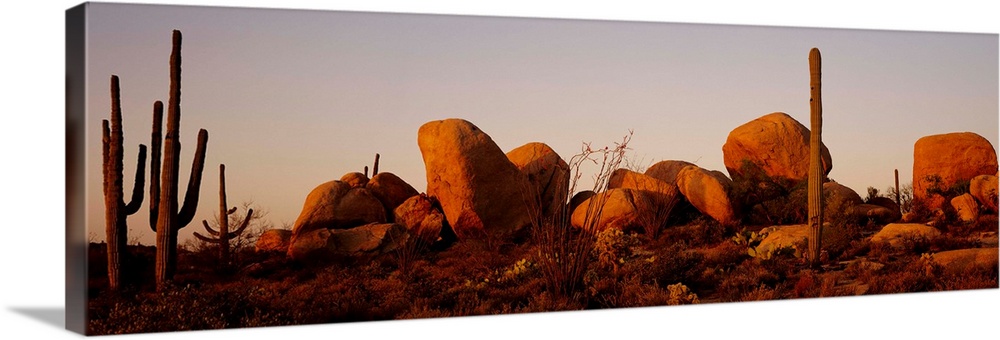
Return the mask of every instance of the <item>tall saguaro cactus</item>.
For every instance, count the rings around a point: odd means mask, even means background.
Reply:
[[[198,141],[183,206],[178,207],[179,156],[181,147],[179,140],[180,135],[181,55],[181,33],[177,30],[173,30],[172,51],[170,57],[170,87],[168,104],[167,129],[162,141],[163,151],[162,168],[154,165],[151,171],[154,177],[160,176],[160,180],[151,180],[151,206],[157,207],[150,209],[152,220],[155,215],[155,222],[151,226],[156,232],[156,263],[155,274],[157,289],[162,289],[173,277],[176,268],[178,231],[192,221],[197,207],[208,138],[208,132],[202,128],[199,132]],[[160,147],[159,134],[162,130],[162,103],[156,103],[154,107],[152,164],[159,165]]]
[[[824,175],[821,161],[822,106],[821,95],[821,58],[820,51],[816,48],[812,48],[809,54],[810,80],[811,95],[810,100],[810,120],[811,124],[809,173],[808,182],[808,207],[809,239],[808,245],[810,265],[815,266],[819,264],[822,240],[823,208],[823,199],[822,188]]]
[[[201,240],[205,242],[218,244],[219,250],[219,258],[223,265],[228,265],[230,260],[229,251],[229,241],[237,237],[244,232],[253,216],[253,209],[249,209],[243,221],[238,223],[240,226],[233,231],[229,231],[229,220],[228,215],[235,213],[237,209],[236,207],[229,209],[227,205],[227,198],[225,186],[225,165],[220,163],[220,188],[219,192],[220,198],[220,209],[218,222],[218,230],[213,230],[207,221],[203,220],[203,227],[214,237],[207,237],[195,232],[194,235]]]
[[[122,119],[119,78],[112,74],[110,87],[111,97],[111,121],[103,120],[102,125],[103,177],[103,190],[105,197],[107,260],[108,281],[110,290],[117,290],[121,284],[122,264],[121,254],[126,250],[127,228],[126,217],[137,212],[143,201],[143,194],[146,153],[146,146],[140,143],[134,184],[130,203],[124,203],[123,184],[123,142]]]

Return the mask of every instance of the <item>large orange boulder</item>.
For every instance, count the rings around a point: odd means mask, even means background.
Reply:
[[[299,216],[293,225],[293,242],[297,235],[309,231],[319,229],[343,229],[376,222],[381,223],[386,221],[386,214],[381,202],[377,199],[365,188],[356,188],[352,189],[350,184],[338,180],[324,183],[315,188],[309,193]]]
[[[608,189],[621,188],[630,189],[643,195],[646,203],[650,208],[663,207],[672,207],[680,197],[677,186],[637,172],[626,169],[617,169],[609,176],[608,183]]]
[[[341,177],[340,181],[346,183],[352,188],[360,188],[365,187],[369,180],[369,179],[365,174],[358,172],[352,172],[346,174]]]
[[[832,180],[827,182],[823,183],[823,188],[825,208],[830,208],[834,209],[843,208],[847,208],[865,203],[858,193],[852,189]]]
[[[914,199],[925,200],[931,209],[939,209],[944,202],[942,197],[933,191],[937,190],[947,191],[960,182],[969,181],[979,175],[996,175],[998,168],[997,157],[995,149],[989,141],[977,134],[969,132],[960,132],[927,136],[918,139],[914,144],[913,183],[913,191]]]
[[[678,160],[663,160],[652,165],[646,170],[644,174],[670,184],[676,184],[677,180],[677,175],[685,166],[692,166],[695,164],[684,161]]]
[[[834,222],[833,220],[838,217],[848,216],[853,212],[857,212],[866,213],[868,209],[860,207],[864,202],[858,193],[852,189],[843,185],[833,181],[823,183],[824,208],[824,220],[830,222]]]
[[[525,198],[531,184],[488,135],[470,122],[458,118],[427,122],[418,129],[417,141],[425,165],[427,180],[427,194],[438,199],[449,223],[458,237],[477,237],[486,235],[509,236],[519,232],[532,223],[530,211]]]
[[[301,234],[291,242],[287,254],[292,259],[297,261],[316,262],[346,257],[358,257],[382,254],[394,251],[410,240],[410,235],[403,226],[393,223],[374,223],[347,229],[316,229]]]
[[[401,204],[408,199],[419,194],[412,186],[394,174],[387,172],[381,172],[374,176],[367,182],[366,187],[374,197],[378,199],[382,204],[390,221],[393,219],[393,211]]]
[[[749,175],[743,167],[745,162],[761,170],[769,177],[787,179],[793,185],[808,178],[810,131],[803,125],[785,113],[775,112],[750,121],[732,130],[722,148],[724,164],[733,180],[741,180]],[[821,145],[821,156],[824,174],[828,174],[833,166],[829,151],[825,145]]]
[[[975,248],[945,251],[931,254],[931,260],[941,266],[945,273],[951,275],[959,275],[968,274],[975,271],[983,271],[996,273],[998,266],[998,260],[1000,253],[995,246],[990,248]]]
[[[973,196],[967,193],[962,195],[952,198],[950,202],[951,205],[955,211],[960,221],[968,223],[975,222],[978,218],[980,213],[979,204]]]
[[[436,207],[437,203],[433,198],[421,194],[409,198],[397,207],[394,212],[396,222],[404,227],[412,234],[418,237],[427,244],[431,244],[437,241],[446,226],[446,220],[444,214]]]
[[[969,192],[987,211],[996,212],[998,211],[998,177],[991,175],[979,175],[970,180]]]
[[[615,188],[594,195],[583,202],[572,212],[571,221],[572,226],[598,232],[611,228],[623,230],[639,226],[641,221],[639,208],[636,203],[638,193],[631,189]]]
[[[911,242],[915,240],[921,240],[930,241],[939,238],[942,234],[939,230],[933,227],[922,224],[912,223],[893,223],[884,226],[881,230],[872,236],[870,242],[886,242],[894,248],[902,248],[907,242]]]
[[[592,197],[597,194],[593,190],[584,190],[573,195],[569,202],[567,206],[569,214],[572,214],[576,209],[580,205]]]
[[[732,181],[722,173],[718,171],[709,171],[693,165],[683,168],[677,175],[677,186],[685,198],[699,211],[725,225],[730,225],[737,222],[736,209],[729,196],[732,185]]]
[[[568,193],[570,174],[569,166],[553,149],[544,143],[532,142],[509,151],[506,156],[527,178],[530,185],[532,197],[539,204],[542,216],[549,217],[559,212],[566,203]]]

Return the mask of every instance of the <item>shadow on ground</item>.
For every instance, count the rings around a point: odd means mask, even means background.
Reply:
[[[65,327],[65,309],[62,307],[11,307],[10,310],[19,314],[21,314],[37,320],[49,325],[62,329]]]

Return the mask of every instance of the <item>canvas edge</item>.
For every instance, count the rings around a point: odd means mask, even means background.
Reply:
[[[86,334],[87,256],[87,242],[85,229],[85,204],[84,200],[85,186],[85,130],[86,84],[86,35],[88,3],[83,3],[65,11],[65,61],[66,131],[65,151],[66,183],[66,231],[65,258],[66,262],[65,309],[65,329],[82,334]]]

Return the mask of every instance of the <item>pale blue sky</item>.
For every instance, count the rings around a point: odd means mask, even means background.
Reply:
[[[648,164],[662,159],[679,159],[724,172],[721,148],[732,128],[770,112],[782,111],[808,125],[808,50],[818,46],[823,54],[824,140],[835,161],[830,177],[864,194],[866,186],[884,188],[892,184],[892,170],[899,169],[902,183],[911,180],[913,142],[924,135],[971,130],[998,144],[998,35],[831,29],[802,29],[742,26],[478,17],[93,4],[88,31],[88,228],[103,236],[103,204],[100,187],[100,121],[109,115],[108,81],[112,73],[121,77],[126,149],[126,190],[130,190],[137,144],[149,144],[152,102],[166,99],[171,29],[184,32],[182,106],[182,188],[186,183],[198,128],[210,130],[209,146],[197,220],[210,218],[217,208],[218,163],[225,163],[230,204],[250,199],[270,210],[274,224],[295,221],[307,193],[316,185],[370,165],[375,152],[382,153],[381,171],[394,172],[422,192],[427,187],[415,131],[426,121],[454,117],[468,119],[488,133],[505,152],[533,140],[547,143],[567,159],[587,140],[600,147],[618,140],[633,128],[632,155]],[[145,204],[128,222],[146,244],[153,243]],[[200,227],[194,223],[180,232],[183,240]]]

